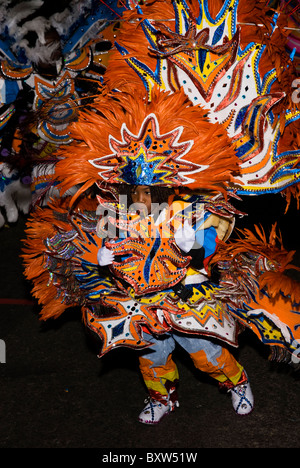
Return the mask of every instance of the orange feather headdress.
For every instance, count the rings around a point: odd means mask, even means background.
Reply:
[[[200,107],[192,106],[182,91],[170,93],[154,88],[149,102],[141,92],[126,93],[115,93],[100,97],[93,103],[93,110],[82,111],[77,122],[72,125],[73,144],[61,149],[59,154],[61,158],[56,167],[56,175],[63,191],[78,184],[82,184],[76,195],[77,196],[95,183],[156,185],[172,187],[186,186],[189,188],[225,192],[239,170],[238,162],[233,145],[225,129],[221,124],[209,122],[206,111]]]

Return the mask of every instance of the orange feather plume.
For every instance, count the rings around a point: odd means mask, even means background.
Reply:
[[[121,140],[121,128],[123,124],[134,135],[138,135],[143,122],[148,115],[154,114],[158,120],[160,134],[166,134],[179,127],[183,128],[179,143],[192,140],[193,144],[190,150],[184,157],[185,161],[202,166],[200,171],[192,174],[193,182],[187,185],[191,188],[225,192],[228,185],[232,183],[239,170],[239,163],[232,143],[224,127],[218,123],[212,124],[207,117],[207,111],[197,106],[192,106],[183,92],[169,93],[153,88],[150,102],[135,89],[130,93],[117,93],[96,99],[93,110],[86,110],[81,112],[78,119],[72,126],[72,133],[73,143],[59,150],[60,161],[56,164],[56,176],[60,183],[62,192],[78,184],[83,184],[72,201],[94,183],[101,182],[101,176],[97,170],[90,161],[113,154],[109,143],[111,137],[117,140]]]
[[[239,230],[240,235],[237,240],[233,240],[227,243],[220,242],[219,248],[213,259],[213,263],[220,261],[231,261],[240,255],[249,253],[257,254],[267,259],[272,265],[272,270],[259,272],[257,278],[261,290],[265,288],[272,300],[275,300],[283,295],[290,299],[291,303],[300,304],[300,283],[289,275],[290,270],[300,271],[300,268],[292,263],[296,251],[287,251],[283,246],[281,235],[276,232],[276,224],[274,224],[271,230],[268,238],[261,227],[255,226],[255,234],[247,229]]]
[[[61,272],[58,276],[63,278],[64,284],[63,288],[59,285],[53,277],[48,267],[49,253],[45,240],[54,236],[60,231],[67,232],[71,230],[73,226],[67,219],[69,204],[69,199],[67,198],[50,202],[47,208],[36,207],[35,211],[31,214],[27,222],[26,232],[26,238],[23,242],[23,251],[22,255],[24,266],[24,276],[33,283],[32,296],[38,300],[38,304],[42,306],[40,317],[43,320],[59,317],[67,308],[74,307],[81,304],[81,296],[80,289],[76,284],[74,275],[68,265],[60,264]],[[80,210],[92,211],[96,209],[96,202],[87,198],[80,200]],[[65,301],[65,295],[66,291],[70,292],[71,300]],[[58,277],[58,283],[61,281]]]

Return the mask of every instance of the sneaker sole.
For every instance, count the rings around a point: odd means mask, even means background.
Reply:
[[[253,405],[250,411],[247,413],[242,414],[237,412],[234,410],[235,414],[237,414],[239,416],[246,416],[250,415],[253,411],[254,409],[254,405]]]
[[[163,415],[159,421],[146,421],[139,418],[138,421],[143,424],[150,425],[156,425],[160,423],[164,418],[164,417],[169,415],[173,412],[171,411],[166,412],[164,415]]]

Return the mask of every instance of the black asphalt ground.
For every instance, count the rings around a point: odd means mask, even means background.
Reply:
[[[220,393],[217,386],[203,374],[194,370],[187,356],[177,349],[176,356],[180,374],[180,407],[156,426],[146,426],[138,422],[137,417],[142,408],[146,393],[138,372],[136,351],[124,348],[112,351],[101,359],[97,358],[98,345],[86,333],[78,310],[72,310],[57,320],[41,323],[38,318],[39,308],[32,300],[30,293],[30,285],[24,280],[22,263],[19,257],[26,219],[22,215],[15,225],[4,227],[0,232],[1,260],[0,346],[2,346],[2,362],[0,366],[0,448],[96,448],[97,461],[106,462],[106,455],[120,453],[138,453],[138,449],[145,449],[152,454],[167,448],[170,453],[178,452],[187,453],[206,448],[300,448],[300,372],[294,372],[289,366],[275,365],[268,361],[268,350],[252,333],[244,332],[240,338],[240,348],[234,352],[246,369],[251,380],[255,401],[254,411],[246,417],[238,417],[233,411],[229,395]],[[299,259],[295,212],[283,218],[281,200],[275,197],[268,210],[268,223],[272,223],[274,218],[279,220],[289,248],[298,250],[295,257]],[[257,202],[247,221],[250,225],[254,219],[266,221],[265,211],[259,202],[261,212],[257,211]],[[239,457],[239,463],[246,461]]]

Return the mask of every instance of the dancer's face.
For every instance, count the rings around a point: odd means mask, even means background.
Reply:
[[[139,186],[132,187],[131,196],[133,203],[139,203],[144,204],[147,210],[148,215],[151,211],[151,195],[150,186],[141,185]]]

